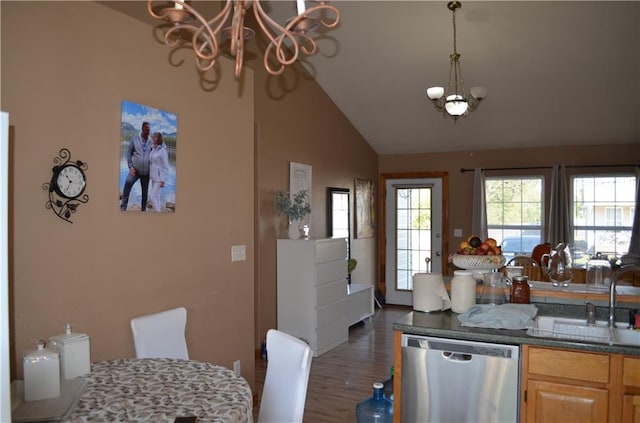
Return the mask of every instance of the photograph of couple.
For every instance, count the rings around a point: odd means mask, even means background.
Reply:
[[[175,197],[177,134],[177,116],[172,113],[128,101],[122,101],[121,131],[121,153],[119,186],[120,198],[119,205],[121,211],[175,212]]]

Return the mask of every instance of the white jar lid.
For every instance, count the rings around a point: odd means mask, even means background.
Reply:
[[[473,274],[473,272],[468,270],[455,270],[454,272],[454,276],[472,276]]]

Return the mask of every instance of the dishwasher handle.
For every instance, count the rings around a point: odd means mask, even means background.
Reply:
[[[464,362],[471,361],[473,357],[471,354],[458,353],[454,352],[447,351],[443,351],[442,356],[446,359],[450,361],[457,361]]]

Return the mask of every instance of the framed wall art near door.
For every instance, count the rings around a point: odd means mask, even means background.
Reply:
[[[355,207],[356,211],[355,228],[355,238],[370,238],[375,236],[375,209],[374,188],[373,181],[369,180],[355,178]]]
[[[312,170],[312,166],[294,162],[290,162],[290,187],[289,187],[291,196],[303,190],[307,191],[308,200],[311,204]]]

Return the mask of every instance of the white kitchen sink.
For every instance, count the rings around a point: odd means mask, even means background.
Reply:
[[[613,343],[627,345],[640,346],[640,331],[622,328],[616,328],[613,334],[614,338]]]
[[[587,341],[592,342],[612,344],[640,346],[640,332],[626,328],[626,324],[620,324],[620,327],[613,328],[609,328],[606,321],[596,321],[596,323],[591,325],[587,324],[586,319],[575,319],[551,316],[537,316],[534,320],[534,326],[527,330],[527,334],[537,337],[554,338]]]

